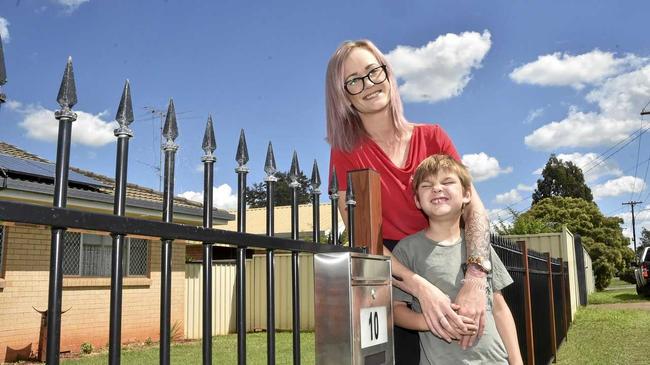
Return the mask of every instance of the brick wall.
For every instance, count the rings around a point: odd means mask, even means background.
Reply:
[[[7,226],[5,232],[6,258],[5,287],[0,290],[0,362],[7,361],[37,353],[40,322],[40,316],[32,307],[42,310],[47,310],[51,230],[45,227],[17,224]],[[110,289],[110,278],[84,278],[64,277],[62,309],[68,311],[62,315],[61,351],[78,352],[82,342],[91,342],[94,347],[104,347],[108,344]],[[124,278],[122,329],[122,342],[144,341],[148,336],[157,341],[159,335],[160,267],[160,240],[152,240],[149,247],[150,263],[150,278]],[[172,280],[172,304],[171,323],[178,321],[182,332],[182,321],[184,317],[184,277],[185,243],[175,243],[173,247]]]

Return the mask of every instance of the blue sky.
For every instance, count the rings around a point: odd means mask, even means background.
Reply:
[[[202,189],[200,165],[202,135],[207,116],[212,113],[218,147],[215,183],[219,207],[233,207],[236,182],[234,155],[241,127],[245,130],[251,159],[249,183],[261,182],[267,142],[272,140],[279,169],[288,170],[293,149],[297,150],[302,169],[309,175],[313,158],[318,160],[322,176],[326,175],[330,148],[325,141],[324,77],[327,60],[342,40],[370,38],[389,56],[400,81],[406,116],[411,121],[440,124],[447,130],[474,176],[478,191],[495,218],[508,205],[521,212],[529,207],[533,185],[551,152],[582,166],[603,213],[623,216],[629,228],[629,208],[621,202],[641,199],[636,223],[650,227],[650,191],[646,184],[650,148],[647,134],[638,131],[649,126],[638,114],[650,99],[650,43],[647,39],[648,2],[545,1],[541,2],[485,1],[326,1],[196,1],[0,0],[0,33],[3,37],[8,80],[3,89],[9,100],[0,110],[1,140],[54,160],[56,124],[51,111],[58,109],[55,100],[67,56],[73,57],[79,102],[71,163],[76,166],[113,177],[115,147],[112,124],[125,78],[130,79],[136,118],[131,146],[129,181],[158,189],[159,119],[155,111],[165,111],[169,98],[173,96],[179,120],[177,194],[196,198]]]

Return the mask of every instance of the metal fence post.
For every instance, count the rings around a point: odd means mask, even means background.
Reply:
[[[172,270],[172,244],[173,240],[162,238],[161,261],[161,281],[160,326],[160,365],[170,365],[171,319],[171,292]],[[163,135],[166,139],[165,143],[162,147],[165,153],[164,187],[163,196],[163,221],[167,223],[171,223],[173,219],[174,174],[175,162],[175,154],[178,149],[178,145],[174,142],[178,135],[178,131],[174,104],[172,99],[170,99],[163,131]]]
[[[270,365],[275,364],[275,294],[274,255],[274,250],[268,249],[266,252],[266,265],[267,313],[267,363]],[[264,169],[267,175],[265,179],[267,191],[266,212],[266,234],[269,236],[274,236],[274,187],[278,179],[275,175],[277,170],[271,141],[269,142]]]
[[[356,204],[352,179],[351,175],[348,171],[347,178],[346,201],[348,216],[347,226],[349,247],[354,248],[355,246],[355,233],[354,235],[355,227],[355,208]]]
[[[6,96],[2,91],[2,86],[6,84],[6,71],[4,59],[4,54],[2,42],[2,38],[0,35],[0,107],[6,100]]]
[[[338,182],[336,170],[333,166],[328,190],[331,202],[331,244],[339,245],[338,234],[338,202],[339,198],[338,189]]]
[[[321,181],[318,166],[315,158],[314,160],[310,182],[312,201],[312,220],[313,224],[312,235],[312,241],[316,243],[320,243],[320,204],[319,197],[321,193],[320,189]]]
[[[375,170],[368,169],[350,171],[355,192],[355,200],[357,203],[355,210],[355,224],[354,228],[355,242],[357,246],[363,245],[369,254],[383,255],[383,242],[381,228],[382,223],[381,204],[381,183],[379,175]]]
[[[53,202],[53,206],[57,208],[66,208],[72,123],[77,119],[77,115],[70,109],[77,103],[76,89],[71,57],[69,57],[66,66],[57,98],[58,103],[62,108],[54,114],[59,123],[55,177],[55,182]],[[48,364],[59,365],[61,325],[62,283],[63,279],[62,268],[62,261],[64,253],[64,235],[66,228],[54,227],[52,229],[48,297],[48,311],[46,359]]]
[[[208,242],[203,242],[203,309],[202,359],[204,365],[212,364],[212,243]],[[201,159],[204,165],[203,227],[212,228],[213,190],[213,180],[214,164],[217,158],[212,154],[216,148],[216,143],[212,118],[210,114],[207,121],[202,146],[204,153]]]
[[[237,248],[236,263],[236,308],[237,336],[238,364],[246,364],[246,316],[245,309],[246,299],[245,290],[246,274],[245,270],[246,248]],[[242,128],[236,155],[236,159],[238,166],[235,170],[238,176],[238,195],[237,218],[237,231],[240,233],[246,233],[246,203],[245,199],[246,181],[246,175],[249,170],[246,164],[249,160],[248,152],[245,137],[244,131]]]
[[[552,268],[551,257],[549,252],[546,253],[548,276],[549,308],[551,313],[550,318],[551,323],[550,326],[551,347],[553,352],[553,363],[556,363],[557,349],[556,324],[555,321],[555,305],[554,301],[553,280],[553,273]]]
[[[292,250],[292,290],[293,316],[292,320],[293,324],[293,364],[300,364],[301,351],[300,330],[300,289],[299,285],[300,281],[299,272],[299,252]],[[290,170],[288,175],[291,180],[290,185],[292,193],[291,216],[291,238],[298,241],[299,231],[298,202],[298,188],[301,184],[297,181],[300,175],[300,170],[296,151],[294,151]]]
[[[129,80],[125,84],[116,116],[119,128],[115,129],[114,134],[117,138],[117,148],[113,214],[119,216],[125,216],[126,194],[129,140],[134,135],[128,126],[134,121]],[[121,341],[122,307],[122,290],[123,284],[122,261],[124,245],[126,238],[124,234],[113,234],[112,240],[110,308],[109,343],[109,361],[111,365],[121,364]]]
[[[528,250],[526,241],[519,241],[516,243],[520,244],[522,253],[522,260],[524,271],[524,305],[525,319],[526,333],[527,355],[527,361],[528,365],[535,365],[534,339],[533,334],[532,309],[531,300],[530,279],[530,275],[528,261]]]

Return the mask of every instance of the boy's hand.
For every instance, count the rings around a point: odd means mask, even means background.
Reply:
[[[452,303],[449,297],[428,281],[424,280],[419,287],[416,295],[420,303],[427,327],[435,335],[450,343],[453,340],[461,339],[471,333],[475,333],[478,329],[475,320],[468,316],[459,316],[456,312],[460,307]]]
[[[476,342],[477,338],[483,335],[485,325],[487,298],[485,287],[486,278],[474,277],[465,276],[467,279],[461,288],[456,298],[455,303],[460,306],[457,314],[473,319],[478,325],[478,330],[475,334],[462,336],[460,343],[461,348],[466,349],[472,346]],[[483,285],[479,285],[482,280]]]

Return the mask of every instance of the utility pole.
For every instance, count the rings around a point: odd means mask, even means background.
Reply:
[[[630,202],[625,202],[621,204],[624,205],[630,205],[631,209],[632,217],[632,228],[633,238],[634,250],[636,256],[637,245],[636,247],[635,219],[635,217],[634,206],[643,202],[639,201],[628,201]]]

